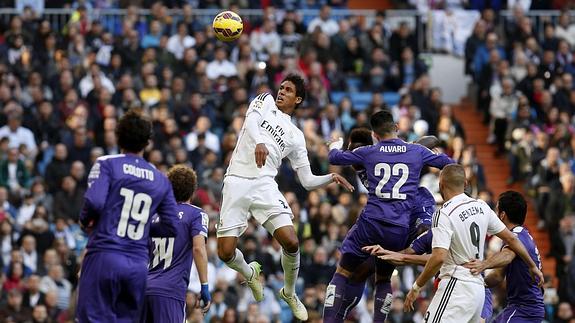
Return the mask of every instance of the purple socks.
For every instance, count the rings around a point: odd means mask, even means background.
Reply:
[[[393,297],[390,281],[377,282],[375,288],[374,313],[374,323],[384,323],[391,308]]]
[[[349,313],[360,301],[365,287],[365,282],[357,283],[352,283],[344,276],[336,272],[326,290],[326,297],[324,307],[323,322],[326,323],[343,322]]]

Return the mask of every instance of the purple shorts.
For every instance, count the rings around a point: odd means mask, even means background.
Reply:
[[[492,322],[499,323],[541,323],[544,319],[544,308],[541,313],[541,311],[535,311],[540,313],[534,313],[533,308],[527,306],[521,306],[509,305],[503,309],[503,310]]]
[[[145,314],[143,322],[148,323],[180,323],[184,322],[185,316],[185,301],[183,301],[168,297],[155,295],[147,295],[146,298]]]
[[[143,307],[147,276],[147,263],[141,259],[129,257],[120,253],[106,252],[94,252],[86,255],[83,261],[78,288],[78,299],[76,316],[77,322],[100,322],[104,323],[119,322],[139,322]]]
[[[485,299],[483,307],[481,314],[481,318],[485,319],[486,321],[490,321],[489,320],[493,314],[492,295],[491,291],[489,288],[485,288]]]
[[[406,242],[409,229],[391,224],[372,220],[367,220],[362,215],[350,230],[344,240],[340,249],[342,254],[342,258],[339,265],[351,272],[371,256],[362,251],[362,247],[378,244],[387,250],[398,251],[403,249]]]

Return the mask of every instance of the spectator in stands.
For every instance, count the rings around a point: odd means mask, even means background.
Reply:
[[[77,221],[83,204],[83,198],[85,190],[86,189],[78,187],[75,179],[71,176],[67,176],[62,179],[61,188],[54,196],[54,213],[58,216],[64,217],[68,220]]]
[[[23,195],[30,187],[31,183],[30,176],[24,162],[20,157],[20,151],[16,148],[11,148],[8,153],[7,159],[0,162],[0,186],[6,187],[8,189],[15,195]]]
[[[276,31],[276,26],[275,22],[271,19],[264,19],[262,26],[251,33],[250,38],[250,44],[256,55],[257,60],[262,61],[267,61],[272,54],[279,54],[281,50],[282,46],[281,38]]]
[[[538,213],[540,218],[538,226],[540,228],[544,228],[547,220],[548,222],[548,210],[547,208],[550,196],[557,193],[557,190],[561,189],[559,178],[559,166],[561,162],[558,148],[552,147],[547,150],[545,158],[540,163],[535,174],[537,174],[535,181],[535,186],[537,189],[537,205]]]
[[[575,46],[575,25],[571,21],[570,15],[568,11],[562,11],[560,15],[558,20],[558,24],[556,25],[555,34],[559,39],[564,39],[568,42],[571,47]]]
[[[200,116],[197,121],[194,129],[185,139],[186,143],[186,147],[189,152],[194,151],[200,145],[200,141],[204,141],[205,147],[216,153],[220,152],[220,143],[219,139],[215,134],[210,131],[211,123],[209,119],[204,116]],[[201,135],[204,138],[200,138]]]
[[[26,283],[26,290],[23,294],[23,307],[33,308],[39,304],[43,304],[45,300],[45,294],[40,289],[40,284],[41,276],[33,274],[27,278]]]
[[[166,47],[169,52],[173,54],[176,59],[181,60],[183,56],[185,49],[192,47],[196,44],[196,40],[192,36],[188,35],[188,30],[185,22],[182,21],[177,24],[177,33],[173,35],[169,38],[167,42]]]
[[[217,79],[222,76],[225,77],[229,77],[237,75],[237,70],[234,64],[231,63],[227,58],[227,54],[226,50],[222,45],[216,49],[215,54],[215,60],[207,64],[206,69],[206,74],[209,79],[213,81]]]
[[[311,34],[318,28],[325,34],[330,37],[334,35],[339,31],[339,27],[336,21],[330,17],[331,15],[331,7],[328,5],[323,5],[320,11],[319,16],[315,18],[309,23],[307,31]]]
[[[400,61],[402,50],[407,47],[411,48],[415,57],[419,54],[419,50],[416,39],[414,34],[407,23],[408,22],[402,21],[399,25],[398,29],[393,32],[390,38],[389,43],[389,55],[393,61]]]
[[[493,123],[492,130],[492,134],[495,138],[495,142],[497,146],[497,155],[502,155],[505,151],[505,146],[507,130],[509,121],[516,112],[519,101],[519,98],[515,91],[513,80],[510,78],[505,78],[501,81],[500,86],[493,86],[490,91],[491,91],[490,114],[491,119]]]
[[[22,122],[21,107],[15,103],[11,103],[4,109],[16,109],[8,115],[8,124],[0,128],[0,138],[7,137],[9,138],[9,147],[18,149],[22,144],[27,148],[29,154],[26,158],[35,158],[37,151],[37,147],[34,135],[31,130],[22,126]]]
[[[25,322],[31,319],[31,313],[29,308],[22,306],[22,294],[20,290],[17,289],[13,289],[8,292],[7,303],[0,308],[0,317],[1,317],[8,321],[19,322]]]
[[[49,268],[48,275],[43,277],[40,283],[40,290],[47,293],[54,290],[57,294],[57,309],[62,310],[67,309],[69,305],[72,289],[72,285],[68,280],[64,278],[64,274],[63,269],[61,265],[53,265]]]

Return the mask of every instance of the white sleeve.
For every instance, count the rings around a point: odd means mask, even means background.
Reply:
[[[245,126],[247,132],[254,141],[258,144],[263,142],[260,133],[260,129],[259,124],[265,112],[275,107],[275,103],[272,96],[268,93],[262,93],[252,100],[246,113]]]
[[[484,208],[487,212],[488,220],[487,233],[491,235],[495,235],[499,233],[505,229],[506,227],[505,225],[490,208],[486,205],[485,204]]]
[[[333,178],[331,174],[319,176],[313,174],[309,165],[307,165],[302,167],[296,168],[297,175],[303,187],[307,190],[313,190],[324,186],[329,184],[333,182]]]
[[[256,112],[262,116],[268,111],[275,108],[275,103],[274,99],[272,95],[268,93],[262,93],[252,100],[247,111],[247,115],[251,114],[252,112]]]
[[[250,137],[254,140],[256,144],[262,143],[263,142],[262,138],[260,134],[259,123],[261,121],[261,117],[262,116],[257,113],[252,113],[248,114],[245,120],[245,127],[246,131]]]
[[[453,233],[453,229],[450,221],[448,216],[440,210],[439,216],[433,218],[432,229],[433,238],[432,241],[432,248],[441,248],[449,250]]]
[[[299,132],[296,144],[293,150],[287,156],[290,162],[293,169],[296,170],[302,167],[309,166],[310,164],[308,159],[308,155],[306,147],[305,137],[304,137],[303,133]]]

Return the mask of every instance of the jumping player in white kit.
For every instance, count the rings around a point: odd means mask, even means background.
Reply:
[[[432,220],[432,254],[426,265],[424,270],[417,279],[406,298],[404,306],[405,311],[413,309],[413,303],[418,296],[420,289],[440,270],[439,277],[441,281],[425,316],[425,322],[431,323],[448,322],[479,322],[484,300],[485,287],[483,277],[479,275],[473,275],[464,265],[472,259],[483,259],[486,234],[494,234],[503,240],[527,265],[533,279],[537,279],[541,286],[543,282],[543,275],[521,242],[503,223],[485,202],[471,198],[464,194],[465,178],[464,168],[460,165],[453,164],[447,166],[441,171],[439,185],[441,194],[445,202],[441,209],[437,211]]]
[[[305,321],[308,317],[307,310],[295,293],[295,284],[298,275],[300,259],[299,250],[299,242],[292,221],[293,213],[274,179],[283,159],[287,157],[296,172],[301,184],[309,191],[336,182],[351,191],[354,187],[342,177],[336,173],[320,176],[313,175],[309,163],[304,135],[291,120],[291,116],[305,98],[305,85],[303,79],[296,75],[288,75],[281,83],[276,99],[267,93],[260,94],[251,102],[224,180],[223,199],[217,230],[219,258],[231,268],[242,274],[246,279],[256,301],[263,300],[263,287],[259,280],[261,266],[258,262],[246,263],[242,253],[237,247],[238,239],[247,228],[249,217],[254,217],[280,244],[283,250],[281,261],[284,272],[284,286],[278,295],[289,305],[296,319]]]

